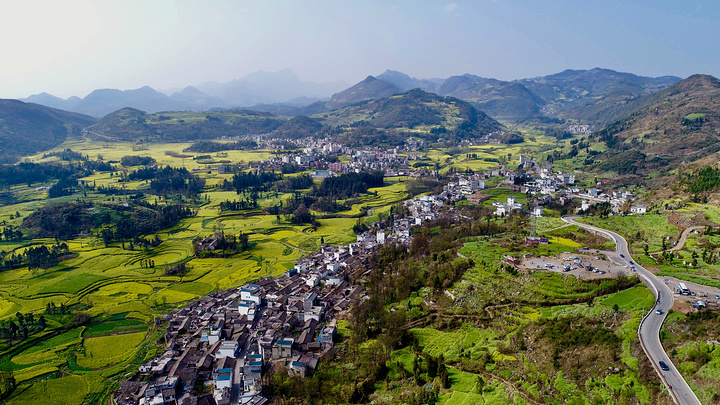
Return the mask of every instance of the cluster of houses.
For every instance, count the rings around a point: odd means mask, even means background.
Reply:
[[[451,181],[447,183],[444,187],[444,191],[452,191],[459,192],[465,195],[470,195],[474,193],[485,189],[485,175],[479,174],[473,174],[468,176],[458,176],[457,181]]]
[[[576,124],[572,125],[569,125],[566,129],[567,131],[572,133],[575,134],[583,136],[589,135],[591,133],[591,129],[589,125],[585,125]]]
[[[353,149],[342,145],[330,138],[319,139],[311,137],[299,139],[267,139],[272,134],[265,134],[249,138],[266,148],[278,150],[284,150],[288,148],[302,149],[302,152],[289,153],[258,162],[254,162],[261,168],[276,168],[288,164],[296,164],[304,168],[314,168],[330,170],[336,173],[367,170],[395,170],[399,168],[405,168],[407,172],[408,162],[423,157],[421,153],[416,152],[425,145],[423,140],[407,139],[404,145],[389,149],[374,147],[369,147],[362,149]],[[344,163],[328,161],[327,156],[347,155],[351,157],[350,162]]]
[[[600,189],[594,188],[590,188],[583,192],[578,189],[572,190],[574,197],[582,198],[582,202],[579,211],[584,211],[590,208],[591,205],[605,202],[610,203],[613,214],[620,214],[620,213],[633,215],[640,214],[645,214],[647,211],[647,206],[643,204],[631,204],[635,197],[631,192],[625,191],[614,191],[610,193],[603,193]]]
[[[411,227],[454,212],[453,207],[445,204],[449,194],[425,196],[405,201],[409,216],[373,225],[372,230],[359,234],[355,243],[337,246],[323,244],[319,251],[298,260],[293,268],[276,278],[261,278],[254,283],[235,289],[215,292],[172,312],[158,322],[168,322],[165,335],[166,349],[161,355],[141,365],[137,374],[130,380],[122,382],[113,397],[113,404],[120,405],[218,405],[237,404],[264,405],[268,400],[263,395],[263,383],[270,373],[285,369],[290,375],[305,376],[313,373],[320,359],[333,353],[338,318],[356,300],[364,298],[365,294],[361,287],[348,282],[352,274],[365,269],[364,263],[384,243],[397,243],[409,246],[412,242]]]
[[[294,164],[306,169],[315,169],[311,175],[315,178],[331,177],[342,173],[378,170],[385,172],[386,177],[418,175],[427,174],[424,169],[413,169],[410,165],[413,161],[424,158],[423,154],[409,151],[407,147],[397,147],[392,149],[374,148],[367,148],[354,150],[335,143],[328,142],[312,141],[310,146],[305,146],[301,152],[285,154],[262,161],[253,163],[253,167],[276,170],[287,164]],[[331,155],[336,156],[343,154],[349,156],[349,161],[344,163],[327,159]]]
[[[171,313],[163,319],[168,322],[165,338],[166,348],[163,354],[141,365],[138,374],[130,381],[123,382],[113,398],[115,405],[176,405],[204,404],[213,405],[242,404],[261,405],[268,401],[263,395],[263,379],[268,371],[285,368],[289,374],[303,376],[313,372],[319,360],[333,351],[337,314],[345,310],[363,293],[361,288],[348,283],[350,269],[356,268],[373,251],[355,243],[354,249],[347,246],[336,247],[327,245],[314,254],[299,260],[294,268],[277,278],[264,278],[236,289],[216,292]]]
[[[535,195],[535,199],[538,205],[542,205],[552,200],[552,196],[559,196],[559,201],[564,204],[574,198],[578,198],[582,200],[580,211],[587,210],[592,204],[606,202],[610,203],[614,214],[644,214],[647,210],[647,206],[640,204],[631,204],[636,197],[629,191],[614,191],[610,193],[603,193],[600,189],[593,187],[583,190],[575,186],[575,174],[565,172],[553,172],[550,162],[540,166],[535,159],[531,159],[524,155],[519,156],[520,165],[525,169],[532,169],[528,171],[535,174],[531,177],[526,173],[520,173],[510,170],[503,170],[500,174],[506,175],[505,182],[512,184],[521,183],[520,192]],[[494,203],[497,215],[506,215],[511,211],[520,209],[517,203],[508,199],[508,203]],[[542,216],[542,207],[536,207],[532,214],[536,216]],[[522,181],[517,182],[519,176],[523,176]]]

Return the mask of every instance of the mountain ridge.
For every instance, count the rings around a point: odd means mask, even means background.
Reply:
[[[597,125],[604,125],[610,122],[613,116],[630,112],[652,94],[667,87],[681,79],[673,76],[647,77],[606,69],[595,68],[587,70],[568,69],[552,75],[508,81],[483,77],[467,73],[442,79],[419,79],[398,71],[387,70],[376,76],[371,75],[351,86],[330,92],[335,84],[320,84],[302,81],[289,69],[273,73],[260,71],[229,82],[208,82],[184,88],[168,96],[147,86],[132,90],[98,89],[82,99],[73,98],[65,100],[43,93],[31,96],[24,100],[100,117],[124,107],[136,108],[152,113],[171,110],[182,111],[200,111],[222,109],[247,108],[287,115],[310,115],[324,111],[330,111],[368,100],[379,99],[416,88],[443,96],[452,96],[471,103],[493,117],[512,122],[522,122],[546,116]]]
[[[594,167],[600,170],[615,171],[621,174],[655,175],[661,177],[672,174],[674,170],[697,164],[711,164],[718,161],[717,152],[720,152],[720,80],[712,76],[697,74],[675,83],[671,86],[647,97],[641,105],[629,114],[616,120],[601,130],[594,133],[593,137],[607,145],[609,149],[594,162]],[[623,157],[633,157],[632,166],[620,165]]]

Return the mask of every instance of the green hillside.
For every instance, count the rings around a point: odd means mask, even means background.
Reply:
[[[443,97],[416,89],[401,94],[378,100],[369,101],[315,116],[324,121],[327,126],[334,127],[348,126],[352,127],[371,128],[384,131],[399,131],[406,132],[419,137],[429,137],[434,138],[452,136],[463,139],[487,135],[494,131],[502,130],[502,125],[468,103],[452,97]]]
[[[626,117],[616,121],[594,134],[595,139],[605,143],[608,148],[607,152],[595,157],[592,162],[594,167],[602,171],[616,172],[621,175],[635,174],[662,177],[675,174],[677,169],[697,162],[706,164],[718,161],[716,154],[720,149],[718,130],[720,126],[720,80],[708,75],[694,75],[648,98],[644,104]]]
[[[131,108],[124,108],[108,115],[90,128],[93,136],[108,140],[127,141],[159,141],[178,142],[253,134],[270,132],[281,126],[288,119],[275,116],[269,113],[244,110],[233,110],[206,112],[166,112],[150,114]]]
[[[69,136],[80,135],[82,128],[93,124],[95,119],[85,115],[68,112],[31,103],[26,103],[16,100],[0,99],[0,162],[6,163],[14,162],[21,156],[53,148],[66,140]]]

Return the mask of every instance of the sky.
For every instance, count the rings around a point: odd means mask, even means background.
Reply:
[[[436,1],[414,0],[359,1],[321,0],[151,0],[25,0],[0,2],[0,98],[19,98],[42,92],[65,98],[74,95],[82,97],[97,88],[133,89],[148,85],[159,90],[184,87],[210,81],[226,82],[260,70],[274,72],[289,68],[304,81],[354,83],[392,68],[418,78],[445,78],[466,73],[506,80],[540,76],[571,69],[607,68],[647,76],[676,75],[684,78],[696,72],[720,76],[720,23],[720,2],[712,0],[601,0],[468,0]]]

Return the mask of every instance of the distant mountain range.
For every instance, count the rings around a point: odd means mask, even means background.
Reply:
[[[651,94],[667,87],[682,79],[672,76],[653,78],[596,68],[589,70],[569,70],[553,75],[513,81],[504,81],[467,74],[443,79],[417,79],[396,71],[387,71],[376,77],[370,76],[363,81],[348,89],[334,95],[326,105],[329,109],[365,100],[383,98],[390,94],[403,92],[411,88],[417,88],[443,96],[451,96],[469,102],[492,117],[513,122],[522,121],[543,115],[562,118],[570,118],[593,124],[607,124],[610,114],[603,114],[612,103],[616,115],[617,101],[623,101],[627,111],[638,105]],[[611,103],[603,102],[610,99]]]
[[[46,106],[89,115],[99,118],[125,107],[129,107],[152,113],[163,111],[200,111],[216,109],[226,109],[253,106],[259,104],[286,104],[291,107],[304,106],[323,99],[327,99],[334,93],[348,87],[345,82],[325,83],[302,82],[291,70],[286,70],[274,73],[260,71],[226,83],[210,82],[188,87],[168,95],[147,86],[133,90],[99,89],[92,92],[84,98],[74,97],[64,99],[45,93],[36,94],[20,100]]]
[[[520,122],[544,116],[576,120],[590,124],[603,125],[641,105],[650,95],[677,82],[680,78],[672,76],[653,78],[596,68],[588,70],[570,70],[547,76],[511,81],[505,81],[468,74],[441,79],[417,79],[400,72],[388,70],[376,77],[370,76],[349,88],[343,83],[321,84],[301,81],[290,69],[274,73],[258,72],[227,83],[209,82],[185,88],[170,95],[164,94],[149,87],[125,91],[109,89],[95,90],[83,99],[72,97],[66,100],[44,93],[31,96],[22,100],[52,107],[85,114],[100,118],[125,106],[151,113],[163,111],[202,111],[242,107],[282,115],[310,115],[334,110],[368,100],[376,100],[416,88],[442,96],[450,96],[466,101],[494,118],[511,122]]]

